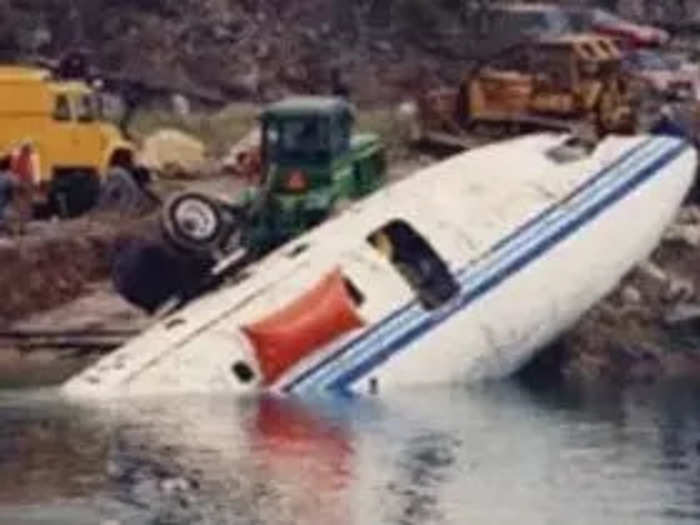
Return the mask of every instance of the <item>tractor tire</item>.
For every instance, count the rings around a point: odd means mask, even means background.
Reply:
[[[120,213],[131,215],[137,215],[143,213],[148,207],[151,201],[129,171],[121,167],[113,167],[109,171],[101,189],[98,207],[101,211]]]
[[[229,237],[229,233],[238,230],[238,224],[227,224],[227,219],[223,205],[214,199],[199,193],[187,192],[176,195],[165,203],[161,215],[161,228],[167,240],[175,247],[186,252],[212,255],[218,252],[231,250]]]
[[[77,217],[93,209],[98,202],[100,191],[100,185],[97,175],[89,171],[78,171],[56,176],[49,192],[49,206],[54,213],[64,219]]]

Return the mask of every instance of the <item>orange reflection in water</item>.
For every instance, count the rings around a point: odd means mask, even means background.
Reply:
[[[354,455],[348,430],[341,425],[326,418],[312,406],[307,406],[293,400],[276,398],[265,398],[260,401],[253,428],[252,443],[260,466],[266,478],[273,479],[275,484],[284,485],[285,491],[290,490],[294,501],[294,513],[303,517],[307,522],[330,523],[351,523],[351,503],[349,499],[349,487],[352,480],[352,463]]]

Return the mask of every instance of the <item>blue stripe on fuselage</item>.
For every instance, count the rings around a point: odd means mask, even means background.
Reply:
[[[397,351],[444,322],[450,317],[515,273],[599,214],[608,206],[618,200],[682,152],[686,145],[678,142],[651,139],[629,150],[613,164],[600,172],[570,194],[567,198],[552,205],[499,242],[482,257],[457,273],[462,289],[459,298],[437,312],[426,312],[414,301],[399,309],[370,329],[356,337],[311,368],[303,372],[286,385],[283,390],[289,392],[308,387],[319,388],[344,389],[390,357]],[[578,198],[584,210],[561,215],[561,203],[573,204]],[[659,154],[659,150],[664,152],[653,163],[636,173],[632,170]],[[630,174],[634,175],[620,187],[615,188],[617,180]],[[497,272],[491,263],[481,270],[475,269],[495,257]],[[337,362],[344,359],[351,363],[338,371]],[[624,166],[620,176],[612,176],[613,172]],[[608,188],[614,188],[601,198],[597,198]],[[353,354],[353,358],[347,358],[346,354]],[[524,248],[528,249],[523,253],[517,253]],[[612,179],[603,184],[605,178]]]

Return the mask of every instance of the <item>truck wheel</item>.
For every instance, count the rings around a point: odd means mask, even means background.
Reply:
[[[147,208],[149,200],[139,185],[132,176],[130,172],[121,167],[112,167],[108,172],[100,193],[99,204],[99,209],[105,211],[110,211],[131,214],[139,214]]]
[[[99,180],[96,174],[89,171],[82,172],[74,172],[56,176],[52,185],[49,194],[49,203],[54,212],[63,218],[73,218],[81,215],[92,209],[98,201],[100,190]]]
[[[165,203],[161,216],[161,227],[166,237],[175,247],[189,252],[200,253],[212,253],[220,249],[226,238],[226,229],[224,215],[221,205],[209,197],[198,193],[187,192],[175,196]]]

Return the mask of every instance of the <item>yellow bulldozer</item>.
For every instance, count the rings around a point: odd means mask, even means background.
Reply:
[[[621,70],[622,52],[614,40],[603,36],[583,34],[572,34],[528,41],[509,48],[476,65],[456,89],[441,89],[425,91],[418,96],[418,125],[416,139],[455,147],[470,147],[484,138],[493,138],[535,130],[557,130],[579,132],[583,129],[598,134],[634,132],[636,121],[628,83]]]

